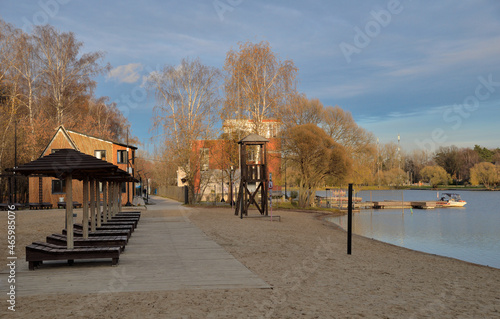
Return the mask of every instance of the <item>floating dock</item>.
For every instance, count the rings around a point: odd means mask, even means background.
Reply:
[[[388,200],[384,201],[380,201],[366,202],[360,203],[360,205],[366,208],[381,209],[401,209],[406,208],[427,209],[431,209],[439,207],[445,207],[445,206],[437,204],[437,201],[393,201]]]
[[[407,208],[424,209],[431,209],[436,208],[451,207],[441,204],[436,201],[406,201],[396,200],[374,201],[364,201],[359,197],[355,197],[353,200],[353,209],[403,209]],[[343,198],[326,198],[328,199],[323,198],[318,204],[319,207],[334,208],[343,209],[347,209],[347,197]]]

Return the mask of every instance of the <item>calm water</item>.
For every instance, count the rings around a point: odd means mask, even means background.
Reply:
[[[356,234],[416,250],[459,259],[500,269],[500,192],[472,191],[452,191],[460,194],[467,204],[464,208],[444,208],[424,210],[416,209],[391,209],[373,210],[365,209],[353,214],[353,232]],[[364,201],[375,200],[399,200],[412,201],[437,200],[437,191],[417,190],[408,190],[404,192],[400,191],[371,191],[363,191],[355,195],[362,197]],[[329,218],[330,220],[344,228],[347,228],[347,216]]]

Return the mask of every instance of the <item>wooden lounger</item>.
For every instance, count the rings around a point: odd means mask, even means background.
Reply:
[[[88,235],[90,236],[88,237],[103,236],[125,236],[129,239],[131,235],[131,232],[127,230],[100,230],[102,231],[97,231],[93,232],[89,231]],[[83,237],[83,233],[82,230],[80,230],[74,229],[74,237]],[[62,233],[63,235],[67,235],[67,230],[63,228]]]
[[[126,215],[128,214],[124,215],[117,214],[117,215],[112,216],[112,218],[117,219],[127,219],[140,220],[140,216]]]
[[[97,236],[93,237],[90,237],[86,239],[82,237],[74,237],[74,246],[77,247],[87,246],[90,247],[120,247],[121,251],[123,252],[128,241],[126,236]],[[67,236],[60,234],[53,234],[46,237],[46,242],[51,244],[67,247]]]
[[[136,226],[135,222],[121,221],[107,221],[101,220],[101,226],[130,226],[132,227],[132,231],[134,231],[136,227],[134,226]],[[88,222],[89,226],[91,226],[91,221]]]
[[[101,218],[101,222],[112,223],[116,222],[119,223],[128,223],[133,224],[135,228],[136,228],[138,224],[138,220],[136,219],[120,218],[116,218],[112,217],[114,218],[108,219],[106,222],[105,220]]]
[[[141,212],[139,211],[122,211],[117,214],[129,215],[140,216],[141,216]]]
[[[101,226],[97,227],[96,228],[97,231],[104,230],[128,230],[131,232],[135,231],[134,230],[134,226],[132,224],[128,225],[105,225],[101,224]],[[73,225],[74,227],[74,229],[83,230],[83,225],[79,223],[77,223]],[[89,224],[89,230],[90,228],[90,222]]]
[[[73,249],[68,249],[57,245],[40,242],[35,242],[30,245],[26,246],[26,259],[29,263],[29,269],[33,270],[45,261],[48,260],[67,260],[69,265],[72,265],[75,259],[93,259],[112,258],[112,265],[116,265],[119,259],[120,251],[120,247],[77,247]]]

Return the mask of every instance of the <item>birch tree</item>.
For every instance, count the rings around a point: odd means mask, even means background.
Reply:
[[[194,143],[198,140],[208,139],[214,137],[214,124],[216,123],[220,98],[219,97],[219,89],[220,71],[215,68],[203,65],[199,59],[192,60],[184,58],[178,66],[166,65],[161,72],[153,72],[149,77],[148,82],[150,90],[154,91],[156,99],[156,104],[154,108],[154,115],[153,128],[160,130],[165,137],[165,145],[173,162],[186,174],[185,178],[190,190],[190,200],[194,200],[195,190],[195,178],[200,177],[205,184],[209,177],[204,174],[202,179],[200,174],[201,159],[202,155]]]
[[[37,131],[35,123],[35,119],[39,114],[39,109],[36,102],[38,95],[38,81],[41,74],[40,65],[36,57],[36,46],[33,42],[33,38],[29,35],[20,31],[16,38],[15,50],[16,54],[15,62],[12,65],[13,72],[15,72],[19,79],[19,83],[23,88],[20,92],[19,102],[27,111],[27,115],[29,127],[27,131],[29,132],[29,152],[30,160],[34,160],[36,155],[36,147]]]
[[[75,102],[80,98],[82,94],[89,93],[95,87],[96,83],[92,78],[110,69],[110,65],[100,66],[99,61],[104,57],[104,53],[100,52],[83,53],[80,57],[80,49],[84,46],[82,42],[77,41],[73,33],[60,32],[50,25],[44,26],[35,26],[33,36],[34,40],[37,45],[38,60],[43,74],[42,80],[50,105],[53,109],[55,117],[55,121],[57,125],[63,124],[66,111],[74,106]]]
[[[252,132],[263,135],[263,120],[271,118],[280,119],[282,110],[289,95],[296,92],[296,79],[297,69],[292,60],[281,61],[271,50],[268,42],[262,42],[255,44],[247,42],[240,44],[239,51],[230,50],[227,54],[224,69],[227,73],[225,84],[225,100],[223,117],[231,117],[236,115],[242,119],[252,120]]]

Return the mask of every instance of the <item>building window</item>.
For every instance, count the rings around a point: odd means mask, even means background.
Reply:
[[[279,133],[279,128],[278,124],[274,124],[272,127],[272,137],[277,137]]]
[[[99,159],[106,160],[106,151],[104,150],[95,150],[94,152],[94,156]]]
[[[66,185],[65,184],[65,180],[61,180],[57,179],[56,180],[52,180],[52,194],[65,194],[66,192],[66,188],[65,190]]]
[[[207,171],[209,168],[209,148],[202,148],[200,149],[201,155],[201,171]]]
[[[125,150],[118,150],[117,153],[117,163],[120,164],[126,164],[127,162],[127,151]]]
[[[126,182],[122,182],[121,185],[121,191],[122,193],[126,193],[127,191],[127,186],[126,188],[127,183]]]

